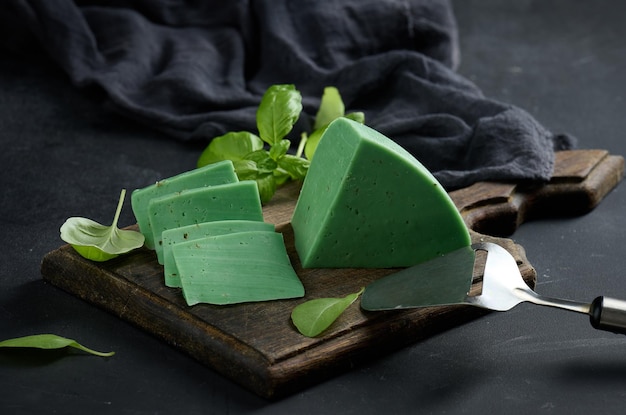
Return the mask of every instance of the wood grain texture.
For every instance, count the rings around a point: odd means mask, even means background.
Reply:
[[[534,219],[552,217],[564,217],[588,213],[620,182],[624,174],[624,157],[611,155],[606,150],[570,150],[556,153],[554,173],[550,182],[545,184],[531,183],[506,183],[480,182],[465,188],[450,192],[451,197],[461,213],[468,227],[477,232],[497,236],[510,236],[522,223]]]
[[[138,326],[262,397],[276,399],[350,369],[361,362],[390,352],[411,343],[484,315],[484,310],[467,306],[455,306],[381,312],[364,312],[356,303],[328,330],[315,339],[299,335],[290,320],[291,309],[301,302],[318,297],[338,297],[357,291],[370,282],[395,271],[387,269],[302,269],[294,247],[294,236],[289,221],[299,189],[297,182],[284,187],[264,209],[265,220],[277,225],[277,231],[283,234],[290,258],[306,289],[306,297],[302,299],[220,306],[205,305],[187,306],[179,289],[165,287],[163,280],[163,268],[157,262],[153,251],[142,249],[104,263],[95,263],[82,258],[66,245],[46,255],[42,261],[41,272],[45,280]],[[514,255],[525,280],[534,287],[536,272],[526,258],[524,249],[510,240],[494,236],[513,232],[520,223],[543,214],[556,215],[580,214],[592,210],[623,177],[624,160],[599,149],[558,153],[554,179],[545,185],[481,183],[450,193],[469,227],[473,241],[492,241],[502,245]],[[475,285],[480,282],[480,272],[476,272]]]

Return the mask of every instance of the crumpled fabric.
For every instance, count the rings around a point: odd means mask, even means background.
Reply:
[[[19,46],[41,48],[53,58],[78,88],[102,89],[111,109],[182,141],[208,141],[229,131],[256,131],[255,113],[264,91],[273,84],[294,84],[303,96],[303,114],[293,131],[310,130],[325,85],[338,87],[348,111],[364,111],[367,125],[392,138],[421,161],[449,191],[479,181],[548,180],[553,172],[554,151],[572,148],[575,144],[573,136],[551,133],[523,109],[484,97],[478,87],[455,72],[459,59],[457,27],[451,5],[448,1],[424,0],[238,0],[9,0],[0,20],[11,27],[3,30],[15,39],[22,35],[35,39]]]

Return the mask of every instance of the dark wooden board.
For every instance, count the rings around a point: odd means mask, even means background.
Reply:
[[[306,289],[306,297],[302,299],[225,306],[199,305],[188,308],[179,290],[166,287],[163,282],[163,268],[157,262],[154,252],[142,249],[104,263],[94,263],[79,256],[67,244],[43,257],[41,272],[45,280],[142,328],[259,395],[269,399],[279,398],[347,370],[362,361],[383,355],[411,343],[483,315],[486,311],[468,306],[455,306],[384,312],[364,312],[355,302],[333,326],[318,338],[308,338],[299,334],[291,324],[290,313],[294,306],[309,299],[323,297],[338,297],[357,291],[370,282],[395,271],[378,269],[302,269],[294,248],[293,235],[289,222],[299,187],[296,182],[281,189],[273,201],[264,208],[265,220],[277,224],[277,230],[283,233],[290,258]],[[534,286],[536,273],[526,258],[522,247],[500,237],[512,233],[523,221],[543,215],[572,215],[591,211],[623,177],[624,159],[601,150],[559,152],[553,179],[547,184],[480,183],[450,193],[470,229],[474,241],[485,240],[498,242],[514,255],[524,278],[530,286]],[[476,272],[475,285],[480,284],[480,272]]]

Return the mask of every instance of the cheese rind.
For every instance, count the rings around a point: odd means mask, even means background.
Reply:
[[[186,190],[150,200],[148,207],[149,219],[156,252],[159,263],[163,265],[162,232],[166,230],[188,225],[221,220],[244,220],[263,221],[263,214],[257,185],[255,181],[242,181],[229,184]]]
[[[172,249],[180,275],[183,295],[188,305],[203,303],[220,305],[304,297],[304,288],[293,268],[286,251],[282,234],[274,232],[260,231],[250,231],[203,238],[174,245]]]
[[[180,174],[169,178],[164,179],[144,188],[134,190],[131,195],[131,205],[141,233],[145,235],[145,246],[150,249],[154,249],[154,241],[152,237],[148,212],[148,207],[150,199],[161,197],[173,193],[189,189],[218,185],[237,182],[238,180],[232,161],[226,160],[189,171]]]
[[[423,165],[399,145],[373,129],[341,117],[331,123],[321,139],[303,185],[291,222],[294,231],[296,248],[304,268],[322,267],[381,268],[410,266],[470,244],[469,233],[456,207],[442,186]]]
[[[174,245],[203,238],[239,232],[252,231],[275,231],[275,225],[265,222],[245,220],[221,220],[223,221],[206,222],[165,230],[162,234],[163,260],[165,285],[171,287],[181,287],[179,274],[174,257],[172,249]]]

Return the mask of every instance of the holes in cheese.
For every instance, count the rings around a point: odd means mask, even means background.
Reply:
[[[192,241],[211,236],[216,236],[238,232],[253,231],[275,231],[275,225],[264,222],[244,220],[223,220],[221,221],[207,222],[195,224],[167,230],[162,233],[163,260],[165,284],[170,287],[181,287],[179,274],[174,257],[172,248],[176,244]]]
[[[131,196],[131,206],[139,227],[140,232],[145,236],[145,246],[150,249],[154,249],[154,241],[150,224],[148,212],[148,204],[151,199],[164,196],[173,193],[189,189],[233,183],[238,182],[232,162],[227,160],[182,173],[178,175],[159,181],[151,185],[141,189],[136,189]]]
[[[221,220],[242,220],[263,221],[263,216],[257,184],[253,181],[241,181],[236,183],[186,190],[149,200],[148,207],[149,220],[156,252],[159,263],[163,264],[162,232],[169,229],[206,222]]]
[[[317,148],[292,217],[296,248],[303,267],[358,267],[381,268],[410,266],[470,244],[469,233],[456,207],[442,186],[423,165],[399,145],[372,128],[341,117],[330,124]]]
[[[183,295],[188,305],[203,303],[222,305],[248,302],[304,297],[304,288],[293,268],[286,251],[282,234],[274,232],[260,231],[252,231],[213,236],[176,244],[172,246],[173,253],[179,273]]]

